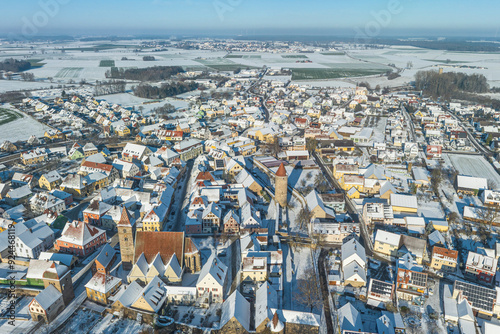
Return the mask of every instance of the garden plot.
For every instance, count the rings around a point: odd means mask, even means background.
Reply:
[[[477,177],[482,177],[486,178],[494,183],[495,188],[500,188],[500,176],[495,170],[491,164],[482,156],[455,155],[448,155],[449,158],[453,166],[459,173],[463,175],[467,175]]]

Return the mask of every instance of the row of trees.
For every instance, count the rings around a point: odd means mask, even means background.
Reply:
[[[121,68],[113,67],[105,73],[106,78],[120,79],[124,79],[142,81],[161,81],[169,79],[174,75],[184,72],[183,68],[179,66],[154,66],[154,67],[126,69]]]
[[[468,75],[464,73],[457,73],[453,72],[441,73],[432,70],[430,71],[420,71],[415,74],[415,85],[418,90],[422,90],[426,94],[436,98],[441,97],[447,100],[454,98],[458,98],[462,97],[463,93],[485,93],[489,91],[489,86],[486,77],[480,74],[474,74]]]
[[[96,83],[94,87],[94,95],[98,96],[101,95],[113,94],[118,93],[122,93],[126,91],[126,83],[125,81],[115,80],[111,80],[107,81],[96,81]]]
[[[161,99],[185,93],[194,90],[198,89],[199,85],[194,82],[181,81],[179,82],[165,83],[160,86],[153,86],[146,84],[142,84],[133,88],[134,94],[139,97],[151,99]]]

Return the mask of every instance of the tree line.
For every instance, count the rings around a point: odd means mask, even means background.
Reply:
[[[462,93],[485,93],[489,91],[489,86],[486,77],[480,74],[474,74],[468,75],[464,73],[451,72],[441,73],[431,70],[429,71],[420,71],[415,74],[415,86],[418,90],[422,90],[426,94],[436,98],[441,97],[447,100],[454,98],[461,98]]]
[[[139,97],[151,99],[161,99],[185,93],[194,90],[198,89],[199,85],[195,82],[179,81],[181,82],[164,83],[160,86],[153,86],[146,84],[142,84],[133,88],[134,94]]]
[[[29,70],[31,67],[31,63],[27,61],[23,60],[18,60],[11,58],[9,58],[0,63],[0,71],[15,72],[19,72]]]
[[[179,66],[153,66],[155,67],[139,68],[125,69],[121,68],[113,67],[105,73],[106,78],[120,79],[124,79],[142,81],[161,81],[169,79],[173,76],[181,73],[185,72],[183,68]]]
[[[122,93],[126,91],[126,83],[125,81],[115,80],[111,80],[107,81],[96,81],[96,83],[94,87],[94,95],[98,96],[101,95],[113,94],[118,93]]]

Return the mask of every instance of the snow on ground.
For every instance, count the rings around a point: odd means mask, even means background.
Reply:
[[[32,134],[38,137],[42,137],[46,131],[51,128],[39,122],[33,118],[17,110],[15,111],[25,116],[22,118],[20,118],[8,123],[0,125],[0,143],[1,143],[7,140],[14,142],[21,140],[28,140]],[[5,104],[0,107],[2,108],[13,109],[10,105]]]
[[[139,333],[146,329],[151,328],[149,325],[142,325],[135,321],[128,319],[118,319],[111,314],[107,314],[104,318],[100,320],[90,332],[90,334],[111,334],[115,333],[126,334],[130,334]]]
[[[0,80],[0,92],[3,92],[19,90],[31,90],[36,89],[49,88],[54,85],[54,84],[47,82],[39,82],[35,81],[35,82],[15,80]]]
[[[289,281],[291,285],[291,310],[298,311],[310,312],[310,308],[304,305],[299,302],[298,298],[302,292],[300,291],[299,286],[299,281],[306,279],[308,271],[314,270],[313,264],[314,260],[311,248],[307,247],[291,247],[291,264],[292,268],[291,275]],[[322,305],[313,309],[313,313],[320,313],[321,311]],[[290,292],[285,290],[285,294]]]
[[[188,108],[189,102],[176,98],[166,98],[156,103],[142,104],[145,102],[151,101],[151,100],[135,96],[129,93],[121,93],[117,94],[114,94],[99,96],[95,98],[105,100],[111,104],[118,104],[124,107],[134,107],[137,111],[141,106],[145,115],[150,114],[152,109],[160,107],[168,103],[173,105],[177,109],[184,109]]]
[[[482,156],[457,155],[453,154],[454,155],[447,155],[456,170],[461,174],[466,175],[477,177],[483,177],[494,182],[496,188],[500,188],[500,176],[495,170],[491,164]]]
[[[338,79],[339,80],[301,80],[293,81],[294,84],[302,86],[321,87],[328,87],[349,88],[355,88],[356,84],[354,83]]]
[[[288,184],[293,188],[301,188],[309,185],[313,186],[316,175],[320,173],[320,169],[306,169],[294,168],[291,164],[285,167],[288,177]],[[275,174],[278,168],[278,167],[277,167],[271,169]]]
[[[167,312],[167,316],[173,317],[176,321],[176,323],[180,323],[185,324],[191,326],[202,327],[206,327],[211,328],[215,322],[219,322],[220,318],[219,313],[222,305],[218,303],[212,303],[208,309],[201,308],[197,308],[193,306],[174,306],[170,308]]]

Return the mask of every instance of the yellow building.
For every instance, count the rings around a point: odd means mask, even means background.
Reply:
[[[417,213],[418,209],[418,206],[417,197],[412,195],[392,194],[390,196],[390,204],[392,205],[393,209],[394,212],[411,213]]]
[[[90,300],[103,304],[107,305],[109,302],[109,297],[116,294],[122,284],[122,280],[116,277],[111,276],[100,272],[96,272],[89,282],[85,285],[87,296]]]
[[[21,159],[24,165],[31,165],[35,164],[40,163],[46,160],[48,156],[46,152],[44,150],[40,149],[33,149],[35,150],[28,151],[21,154]]]
[[[243,258],[242,271],[242,281],[262,282],[266,282],[268,274],[267,269],[267,257],[249,257],[244,259]]]
[[[335,164],[333,170],[334,177],[338,180],[342,178],[345,174],[353,175],[357,175],[359,174],[359,170],[358,165],[344,164]]]
[[[346,192],[346,196],[351,199],[359,199],[361,196],[360,192],[354,187],[353,187]]]
[[[50,172],[42,175],[39,180],[39,187],[43,189],[52,190],[56,189],[62,182],[62,178],[58,172],[54,171]]]
[[[118,136],[123,137],[130,135],[130,133],[131,133],[129,128],[125,126],[118,126],[115,131],[115,132]]]
[[[376,234],[374,247],[374,251],[386,255],[395,257],[397,256],[400,242],[400,235],[379,229]]]
[[[434,246],[432,253],[431,263],[430,267],[436,270],[448,272],[455,272],[457,264],[458,256],[458,252],[454,250],[450,250],[442,247]]]
[[[44,133],[44,136],[52,140],[59,139],[65,139],[65,135],[60,131],[56,129],[52,129],[54,130],[49,130]]]
[[[344,174],[340,180],[340,184],[342,188],[346,191],[348,191],[353,188],[360,192],[364,192],[364,176],[360,175],[358,175]]]

